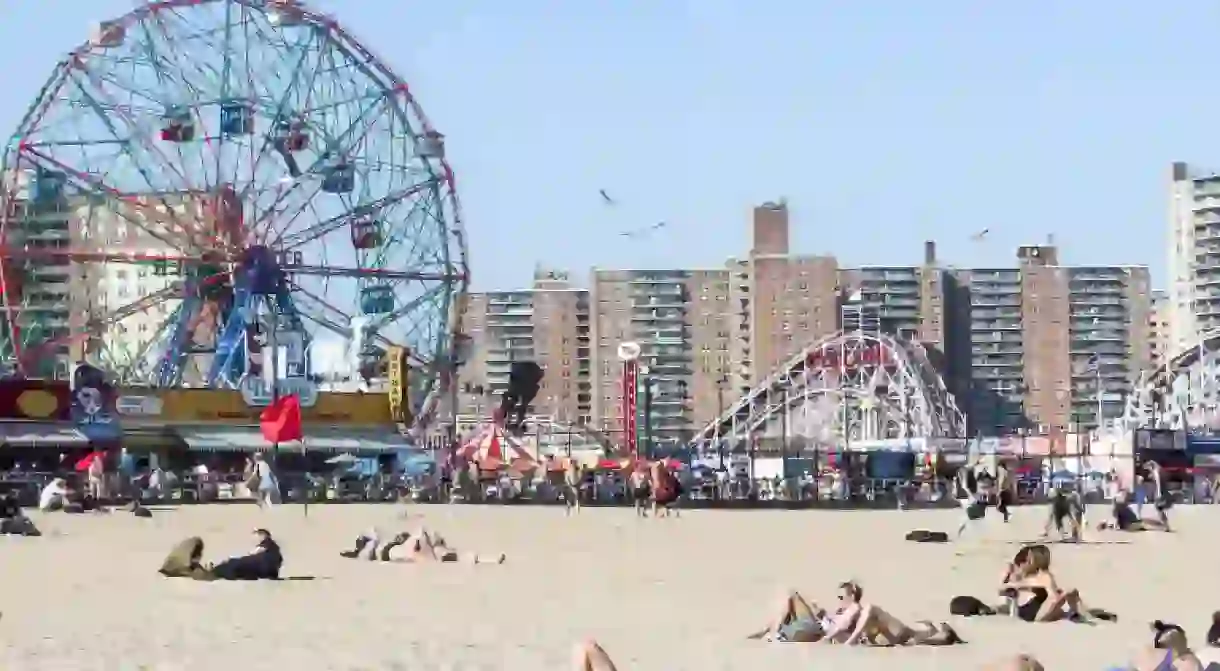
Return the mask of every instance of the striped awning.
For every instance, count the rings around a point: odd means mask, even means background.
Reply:
[[[25,422],[6,422],[0,424],[0,444],[13,447],[60,446],[78,446],[87,445],[90,441],[84,434],[72,426],[53,423]]]
[[[390,453],[410,448],[407,438],[390,430],[337,429],[309,430],[304,440],[280,443],[278,449],[286,451],[315,451],[357,453]],[[220,451],[253,452],[267,450],[273,448],[256,428],[196,428],[174,427],[176,431],[192,451]]]

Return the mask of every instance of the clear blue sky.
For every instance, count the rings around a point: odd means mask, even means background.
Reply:
[[[786,195],[794,211],[794,247],[800,252],[836,254],[846,264],[919,262],[922,239],[938,239],[945,260],[958,265],[1008,264],[1015,245],[1055,235],[1071,263],[1144,263],[1163,281],[1168,163],[1180,159],[1220,168],[1220,72],[1213,64],[1220,5],[1204,0],[1072,0],[898,2],[894,0],[456,0],[424,2],[329,0],[313,4],[332,13],[402,74],[438,128],[446,133],[466,212],[476,289],[508,288],[527,284],[535,262],[569,268],[582,278],[588,267],[712,266],[748,248],[748,211],[753,203]],[[59,56],[87,37],[91,23],[132,7],[123,0],[0,0],[0,62],[5,62],[0,127],[13,129]],[[644,242],[621,238],[617,232],[663,220],[672,227]],[[992,229],[985,245],[968,241],[972,230]],[[604,187],[621,203],[609,209],[597,194]]]

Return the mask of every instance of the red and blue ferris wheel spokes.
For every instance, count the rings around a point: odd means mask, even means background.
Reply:
[[[148,5],[100,26],[93,39],[63,60],[31,108],[4,156],[3,285],[5,307],[1,356],[26,372],[54,356],[86,358],[134,380],[168,387],[182,384],[233,385],[252,365],[250,330],[268,314],[302,339],[350,336],[357,320],[368,337],[366,349],[406,346],[420,367],[414,376],[421,401],[437,388],[438,367],[449,360],[468,273],[452,173],[444,160],[444,145],[401,80],[331,20],[285,0],[173,0]],[[101,297],[74,288],[65,295],[47,290],[54,283],[32,270],[33,258],[51,259],[73,282],[96,286]],[[138,321],[137,334],[125,332],[126,320]]]

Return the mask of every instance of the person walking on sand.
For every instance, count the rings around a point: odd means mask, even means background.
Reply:
[[[573,459],[569,458],[565,467],[564,474],[563,499],[565,506],[565,515],[569,516],[574,513],[579,513],[581,508],[580,489],[582,478],[582,470]]]
[[[1167,512],[1173,505],[1172,497],[1165,484],[1163,469],[1157,461],[1148,461],[1144,467],[1150,496],[1162,527],[1166,531],[1171,531]]]
[[[269,509],[278,502],[279,496],[278,480],[270,463],[267,462],[261,453],[255,453],[252,469],[252,480],[256,481],[257,491],[256,500],[261,508]]]

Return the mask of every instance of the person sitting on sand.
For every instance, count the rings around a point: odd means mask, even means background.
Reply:
[[[1169,531],[1169,528],[1158,519],[1141,519],[1136,510],[1130,503],[1131,494],[1126,491],[1119,491],[1115,497],[1112,508],[1111,519],[1100,522],[1097,527],[1098,530],[1112,530],[1130,532],[1137,532],[1158,530],[1163,531]]]
[[[449,563],[461,561],[472,564],[504,563],[507,559],[504,554],[493,557],[470,553],[461,553],[449,547],[443,537],[422,527],[415,531],[399,533],[384,545],[380,545],[379,534],[374,530],[371,536],[366,534],[357,539],[357,544],[354,550],[341,552],[342,557],[357,558],[365,548],[371,546],[368,557],[382,561],[391,561],[391,551],[395,548],[402,546],[406,548],[407,555],[402,561],[417,563],[435,561]]]
[[[204,541],[198,537],[190,537],[175,545],[163,562],[158,572],[163,576],[175,578],[187,578],[203,581],[209,581],[217,579],[212,573],[211,567],[203,564],[202,559],[204,547]]]
[[[1153,639],[1152,644],[1142,652],[1131,666],[1131,671],[1205,671],[1201,661],[1190,648],[1184,631],[1180,626],[1156,620],[1151,624]]]
[[[279,545],[274,540],[268,530],[259,528],[254,531],[257,542],[255,547],[249,554],[231,558],[213,567],[212,572],[219,580],[260,580],[265,579],[278,580],[283,562],[283,556]]]
[[[45,512],[59,510],[63,509],[68,502],[69,490],[65,479],[61,478],[55,478],[41,490],[39,500],[39,510]]]
[[[30,537],[41,536],[41,533],[30,519],[24,515],[16,495],[12,493],[0,494],[0,535],[16,535]]]
[[[574,671],[618,671],[616,666],[602,647],[595,640],[589,640],[575,647],[573,666]]]
[[[1084,604],[1078,591],[1074,589],[1061,589],[1050,569],[1051,561],[1050,549],[1044,545],[1029,546],[1028,560],[1023,569],[1002,584],[1000,592],[1015,600],[1013,614],[1026,622],[1050,622],[1066,619],[1086,621],[1096,617],[1102,619],[1113,619],[1103,611],[1091,611]]]

